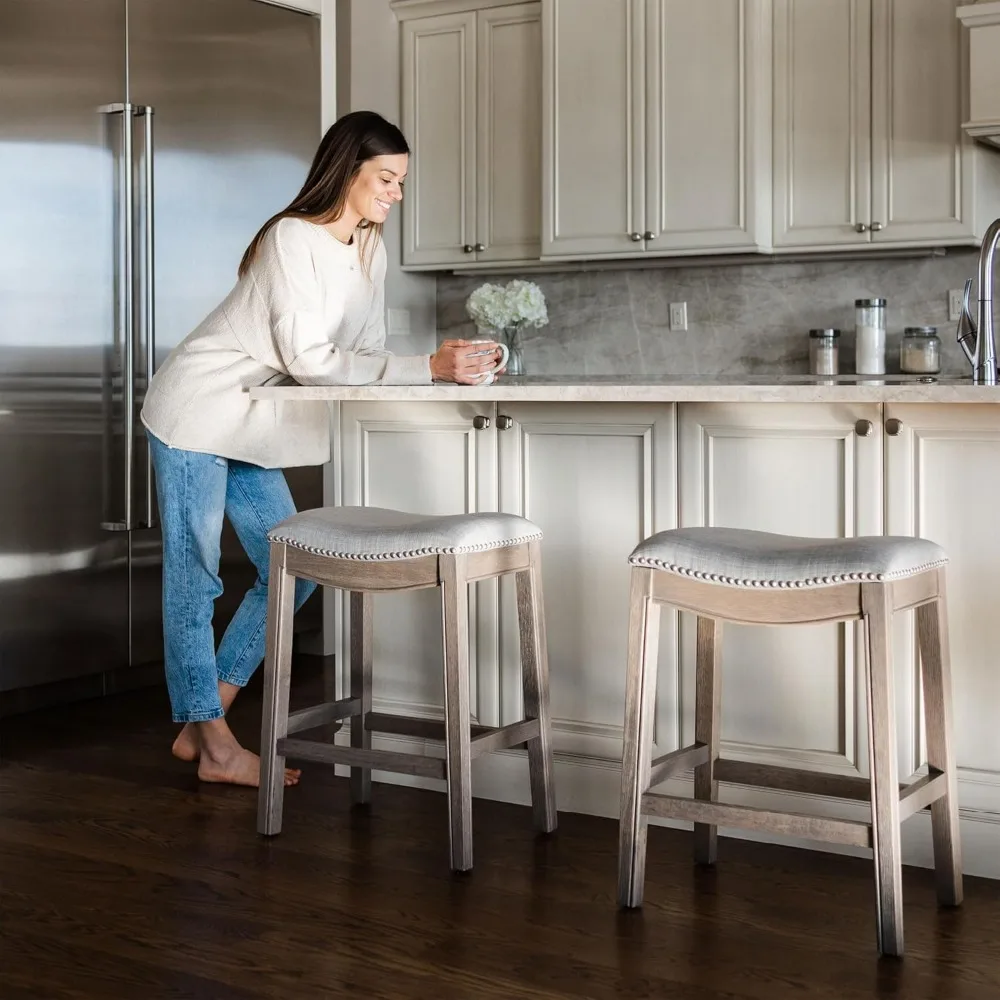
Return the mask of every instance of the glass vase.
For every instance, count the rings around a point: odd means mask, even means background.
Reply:
[[[502,343],[508,348],[509,356],[506,368],[506,375],[519,376],[525,374],[523,356],[523,343],[521,337],[521,328],[517,326],[498,329],[496,338],[497,342]]]

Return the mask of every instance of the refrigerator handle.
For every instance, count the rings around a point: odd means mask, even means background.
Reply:
[[[144,123],[143,163],[142,172],[144,188],[144,261],[141,270],[142,280],[141,293],[142,329],[145,346],[145,392],[147,392],[155,370],[156,332],[155,320],[154,215],[154,133],[153,122],[154,108],[150,106],[138,106],[135,114],[142,118]],[[145,452],[145,516],[144,527],[150,528],[155,527],[154,498],[154,475],[151,449],[147,446]]]
[[[116,319],[123,356],[124,476],[124,516],[122,520],[102,522],[101,528],[111,531],[127,531],[132,529],[134,428],[134,200],[132,115],[134,107],[127,102],[101,106],[98,113],[121,116],[121,149],[118,166],[118,185],[116,211],[118,235],[117,290]]]

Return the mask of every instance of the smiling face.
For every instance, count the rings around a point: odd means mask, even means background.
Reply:
[[[351,212],[372,223],[384,223],[388,217],[392,205],[402,199],[402,183],[408,167],[408,155],[404,154],[378,155],[364,162],[359,173],[352,183],[347,198],[347,207]]]

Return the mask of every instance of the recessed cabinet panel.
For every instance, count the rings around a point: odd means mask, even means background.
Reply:
[[[462,262],[469,260],[464,248],[475,240],[476,18],[474,13],[436,16],[404,22],[402,41],[403,79],[407,81],[403,96],[403,128],[413,151],[404,201],[404,262],[408,264]]]
[[[730,247],[754,243],[750,229],[753,165],[750,87],[755,85],[756,54],[747,36],[755,30],[756,0],[649,0],[647,11],[647,198],[648,230],[655,234],[646,251],[673,247]]]
[[[968,783],[963,782],[962,803],[974,807],[1000,809],[1000,729],[997,722],[1000,703],[1000,670],[998,666],[997,620],[1000,613],[1000,533],[997,529],[997,499],[1000,495],[1000,415],[994,405],[936,405],[887,405],[885,417],[901,421],[900,434],[887,438],[887,533],[922,536],[941,544],[948,556],[947,582],[957,764]],[[914,678],[918,676],[912,615],[907,615],[895,632],[898,655]],[[925,748],[918,731],[912,730],[911,744],[914,767],[925,760]],[[990,803],[972,799],[992,794]]]
[[[552,711],[556,750],[620,760],[628,629],[629,553],[647,534],[673,525],[673,406],[589,404],[501,405],[501,411],[515,420],[512,429],[498,432],[503,509],[522,514],[538,524],[544,533],[542,552]],[[521,717],[514,590],[507,580],[501,592],[505,722]],[[661,664],[663,681],[658,702],[656,743],[674,745],[677,713],[671,614],[664,612]]]
[[[704,524],[819,537],[842,537],[879,532],[882,521],[879,489],[881,445],[877,407],[830,406],[692,404],[681,407],[679,471],[680,519],[683,526]],[[857,722],[858,663],[853,624],[782,627],[725,625],[723,643],[723,739],[736,756],[810,764],[852,772],[863,763],[864,726]],[[681,676],[688,743],[693,739],[695,617],[683,614],[680,625]],[[857,419],[872,420],[872,436],[858,437],[855,426]]]
[[[485,247],[475,255],[478,261],[538,258],[540,251],[541,225],[541,74],[542,70],[540,4],[534,3],[479,12],[479,41],[477,221],[477,242]]]
[[[473,416],[490,413],[483,404],[406,404],[350,402],[342,405],[344,504],[385,507],[425,514],[447,514],[496,509],[496,459],[494,434],[474,429]],[[440,589],[375,597],[374,695],[376,710],[438,716],[443,712],[443,651]],[[496,720],[498,689],[495,619],[496,583],[475,584],[470,590],[471,700],[474,716],[488,724]],[[345,636],[344,655],[348,656],[349,644]]]
[[[871,158],[870,151],[871,75],[870,0],[774,0],[774,241],[776,246],[815,244],[869,243]],[[855,232],[858,224],[866,226],[864,232]]]
[[[636,66],[633,37],[643,6],[635,0],[550,0],[543,8],[544,79],[543,83],[544,203],[543,254],[597,254],[642,251],[629,235],[641,228],[634,171],[642,172],[642,149],[634,129],[642,124],[636,103],[644,85],[640,65]]]
[[[962,107],[961,24],[955,16],[955,0],[875,0],[873,27],[873,218],[884,226],[872,234],[875,242],[890,242],[903,239],[944,240],[972,236],[970,156],[963,156]]]

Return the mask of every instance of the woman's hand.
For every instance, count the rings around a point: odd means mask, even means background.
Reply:
[[[430,369],[433,380],[466,384],[479,384],[484,373],[493,371],[500,360],[501,353],[496,344],[479,342],[474,343],[464,340],[445,340],[430,358]],[[491,353],[477,353],[487,350]]]

